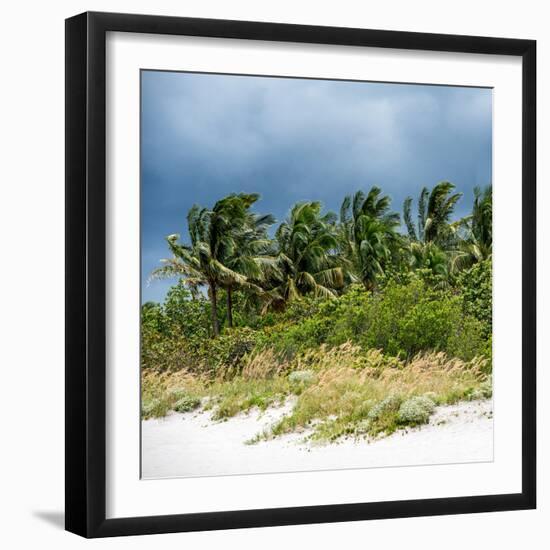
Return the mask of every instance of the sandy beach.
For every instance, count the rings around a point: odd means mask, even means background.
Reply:
[[[221,422],[211,421],[211,412],[173,413],[161,419],[142,421],[142,478],[187,477],[336,469],[381,467],[493,461],[493,433],[492,400],[466,402],[438,408],[426,426],[399,431],[390,436],[372,441],[348,439],[325,445],[313,444],[306,440],[308,432],[295,433],[250,445],[244,443],[270,426],[289,411],[291,403],[264,412],[252,411]]]

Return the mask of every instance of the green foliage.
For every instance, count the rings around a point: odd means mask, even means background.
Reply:
[[[181,413],[188,412],[196,409],[200,406],[201,402],[200,398],[194,396],[188,395],[184,395],[179,398],[173,406],[173,410]]]
[[[176,284],[169,289],[163,307],[163,313],[167,324],[177,333],[187,338],[206,338],[210,336],[210,303],[201,295],[197,296],[193,298],[191,293],[183,280],[179,280]]]
[[[394,432],[397,427],[397,421],[399,408],[403,400],[401,396],[397,394],[391,394],[372,407],[368,414],[368,421],[363,426],[366,432],[372,435],[376,435],[381,433],[390,434]]]
[[[375,405],[369,412],[368,416],[369,420],[374,421],[378,421],[385,415],[389,413],[394,413],[398,411],[400,406],[402,402],[402,398],[396,394],[392,394],[387,397]]]
[[[434,402],[428,396],[415,396],[401,403],[398,413],[398,419],[399,423],[409,425],[415,425],[427,423],[431,414],[435,408]]]
[[[492,397],[493,391],[492,382],[492,378],[490,375],[486,380],[481,383],[477,388],[472,389],[472,392],[468,395],[469,399],[473,400],[477,400],[488,399]]]
[[[198,294],[200,288],[207,288],[211,307],[211,323],[213,336],[217,336],[220,331],[218,312],[218,290],[223,289],[229,292],[236,288],[242,287],[255,292],[262,290],[251,279],[262,279],[266,267],[276,270],[275,262],[269,261],[264,254],[269,247],[266,234],[267,228],[274,220],[272,216],[258,216],[251,213],[249,209],[258,200],[259,195],[242,193],[229,195],[217,201],[211,209],[194,205],[187,214],[190,244],[180,243],[180,235],[175,233],[165,238],[173,257],[162,260],[163,266],[155,269],[152,276],[158,278],[178,278],[186,284],[194,295]],[[231,307],[228,305],[228,325],[231,326]]]
[[[349,341],[361,347],[365,353],[373,349],[380,349],[386,355],[407,359],[422,351],[445,351],[449,356],[469,360],[479,355],[491,358],[490,329],[483,321],[469,312],[471,306],[482,312],[483,301],[479,299],[472,304],[463,294],[431,287],[420,274],[409,273],[403,285],[392,279],[385,284],[382,291],[371,294],[358,285],[352,287],[344,294],[336,299],[321,301],[311,299],[301,300],[281,314],[271,314],[269,321],[256,323],[256,329],[242,326],[227,330],[216,339],[204,337],[208,315],[201,307],[205,305],[204,301],[182,300],[181,309],[196,314],[197,332],[192,331],[192,324],[186,325],[185,320],[172,322],[166,313],[160,311],[161,325],[171,327],[169,334],[155,329],[158,315],[157,309],[148,308],[147,317],[142,329],[142,363],[144,367],[159,370],[176,370],[184,368],[192,372],[203,372],[212,375],[233,375],[241,372],[243,358],[250,353],[271,347],[282,360],[288,360],[305,351],[322,345],[337,346]],[[479,273],[480,265],[471,269],[472,273]],[[466,289],[469,297],[478,291]]]
[[[194,370],[195,362],[193,355],[197,343],[208,341],[210,332],[209,321],[209,305],[203,298],[199,297],[192,299],[188,290],[181,281],[169,290],[164,304],[145,303],[142,307],[141,316],[141,363],[143,368],[158,371],[189,369]]]
[[[294,393],[301,393],[304,389],[312,384],[316,380],[316,376],[314,372],[310,370],[298,370],[292,372],[288,375],[288,379]]]
[[[445,297],[438,300],[425,297],[409,309],[397,323],[397,338],[387,345],[386,351],[391,354],[404,355],[410,357],[422,350],[432,350],[448,352],[452,356],[467,360],[481,354],[484,348],[482,339],[479,334],[481,324],[473,318],[468,317],[463,314],[459,297]]]
[[[344,285],[344,266],[339,264],[338,257],[334,253],[338,246],[336,229],[334,224],[335,218],[334,213],[321,214],[322,206],[318,200],[296,204],[292,207],[289,218],[280,224],[275,235],[277,253],[277,270],[267,287],[265,297],[265,306],[270,306],[276,309],[282,309],[288,304],[307,295],[325,299],[334,298]]]
[[[425,243],[434,243],[440,245],[447,245],[452,238],[452,232],[450,224],[450,219],[457,203],[463,193],[453,193],[455,187],[452,183],[444,181],[436,184],[430,192],[425,186],[421,192],[418,201],[418,222],[416,228],[413,222],[411,212],[412,198],[408,197],[404,203],[404,219],[411,241],[419,241]]]
[[[466,314],[456,314],[461,321],[452,327],[448,337],[445,352],[452,357],[458,357],[465,360],[469,360],[479,356],[485,357],[489,360],[488,365],[488,371],[490,372],[492,359],[491,336],[486,337],[488,330],[487,326],[476,318]]]
[[[463,301],[464,311],[468,314],[473,316],[483,324],[483,333],[486,338],[492,333],[492,264],[491,260],[485,260],[476,264],[469,269],[461,273],[458,280],[458,287],[460,288]]]
[[[169,406],[168,402],[158,398],[153,398],[146,400],[142,400],[141,414],[144,419],[150,418],[161,417],[165,416],[169,410]]]
[[[308,349],[321,345],[326,340],[331,328],[329,318],[316,315],[295,324],[286,323],[281,325],[277,325],[272,331],[267,332],[259,338],[259,343],[266,348],[271,347],[284,358],[291,358],[299,352]]]
[[[258,335],[256,331],[246,327],[242,327],[225,331],[222,335],[217,338],[204,341],[195,346],[195,361],[202,366],[202,371],[214,376],[232,376],[238,373],[242,370],[244,357],[254,350]]]
[[[147,331],[151,333],[166,333],[169,325],[169,323],[164,313],[162,305],[155,302],[147,302],[142,305],[141,312],[141,323],[142,331]]]
[[[186,339],[173,333],[165,334],[142,326],[141,341],[141,365],[143,369],[160,372],[186,369],[193,365],[192,351],[190,348]]]
[[[366,196],[361,190],[350,196],[345,197],[340,210],[340,245],[347,261],[350,265],[351,277],[362,282],[366,289],[372,289],[376,287],[378,280],[384,273],[392,258],[392,251],[398,242],[397,229],[399,222],[399,214],[390,211],[391,198],[384,196],[380,188],[373,186]]]
[[[486,355],[487,347],[483,325],[480,321],[464,312],[461,297],[450,292],[437,290],[429,286],[424,279],[410,273],[407,278],[409,282],[404,284],[389,280],[382,292],[370,296],[356,289],[343,296],[333,311],[332,322],[327,323],[330,327],[327,342],[332,345],[337,345],[348,340],[359,343],[364,349],[382,349],[386,354],[407,358],[421,351],[432,350],[443,351],[467,361],[477,355]]]
[[[247,380],[239,377],[216,385],[209,391],[215,396],[212,405],[214,409],[213,418],[219,420],[226,419],[242,412],[246,412],[254,408],[265,410],[270,406],[282,403],[290,391],[288,380],[283,377],[276,377],[271,379]]]

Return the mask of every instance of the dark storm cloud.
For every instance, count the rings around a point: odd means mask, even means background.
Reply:
[[[451,180],[464,195],[457,212],[460,216],[470,209],[473,186],[491,183],[492,92],[486,89],[255,77],[155,72],[146,71],[142,75],[142,259],[143,300],[162,300],[169,282],[156,282],[146,285],[146,279],[159,260],[167,255],[164,237],[172,233],[186,234],[186,214],[192,204],[211,205],[219,198],[231,192],[258,192],[262,197],[256,207],[256,211],[273,213],[279,220],[284,219],[293,203],[300,200],[321,200],[327,210],[338,210],[344,195],[377,185],[393,198],[393,209],[400,211],[405,197],[411,194],[415,199],[423,185],[431,186],[442,180]]]

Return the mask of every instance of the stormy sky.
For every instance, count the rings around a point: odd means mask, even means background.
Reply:
[[[166,291],[175,281],[146,282],[150,273],[168,253],[164,239],[167,234],[178,233],[187,241],[186,213],[192,205],[212,206],[215,201],[232,192],[257,192],[262,196],[254,208],[258,212],[270,212],[280,221],[286,217],[292,204],[304,200],[320,200],[326,210],[338,211],[344,195],[376,185],[392,198],[392,208],[400,213],[405,196],[417,197],[422,186],[430,187],[443,180],[452,181],[464,195],[457,208],[457,217],[470,211],[474,187],[491,183],[492,133],[492,90],[476,88],[279,78],[170,72],[143,71],[141,83],[141,193],[142,301],[162,301]]]

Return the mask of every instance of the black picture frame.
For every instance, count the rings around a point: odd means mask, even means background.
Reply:
[[[85,537],[98,537],[331,522],[529,509],[536,507],[536,103],[536,41],[530,40],[449,35],[205,19],[88,12],[66,19],[66,530]],[[105,137],[106,35],[108,31],[229,38],[337,45],[346,45],[517,56],[522,59],[523,97],[522,142],[522,431],[522,492],[511,494],[316,506],[106,519],[106,440],[106,378],[105,363],[106,341],[106,214]]]

